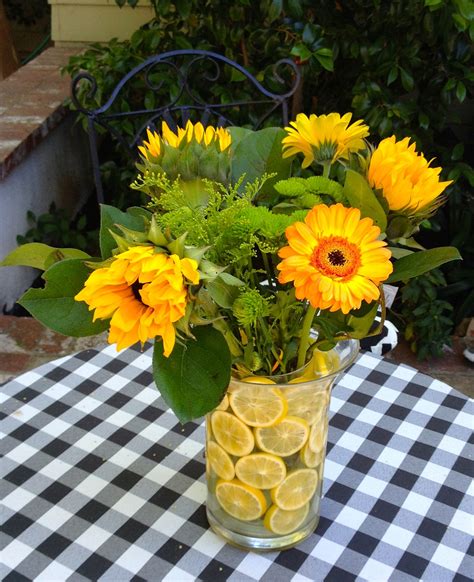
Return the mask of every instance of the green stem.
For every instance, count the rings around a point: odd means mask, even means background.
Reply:
[[[306,354],[309,346],[310,334],[312,323],[317,309],[309,305],[303,321],[303,327],[302,331],[301,338],[298,350],[297,369],[299,369],[304,366],[306,358]]]
[[[273,275],[272,270],[269,263],[267,254],[263,252],[262,251],[262,256],[264,265],[268,280],[269,286],[269,287],[273,288],[274,286]]]
[[[263,317],[259,317],[258,319],[261,329],[263,333],[266,344],[271,346],[270,349],[272,354],[277,361],[278,359],[278,354],[274,345],[272,338],[265,321]]]
[[[325,162],[323,165],[323,177],[328,178],[329,178],[330,171],[331,167],[331,163],[329,162]]]
[[[213,327],[222,333],[231,353],[232,357],[238,357],[242,355],[242,350],[229,325],[224,319],[218,319],[213,322]]]

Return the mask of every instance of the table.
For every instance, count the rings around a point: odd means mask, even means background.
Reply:
[[[227,545],[209,530],[205,516],[204,429],[201,423],[180,424],[164,404],[151,379],[151,350],[128,349],[118,354],[112,345],[101,350],[89,350],[48,363],[2,386],[3,462],[3,581],[99,580],[114,582],[129,580],[298,581],[313,580],[426,581],[469,580],[474,570],[469,553],[472,532],[471,509],[472,466],[469,459],[473,402],[440,382],[403,365],[398,366],[365,352],[340,380],[333,391],[321,520],[317,532],[294,549],[266,554],[247,553]]]

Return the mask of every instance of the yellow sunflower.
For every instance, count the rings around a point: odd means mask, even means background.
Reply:
[[[176,133],[171,130],[166,122],[162,121],[162,126],[161,137],[156,131],[152,132],[148,127],[147,132],[148,141],[144,141],[142,146],[137,147],[146,160],[151,161],[162,156],[167,146],[176,149],[180,147],[183,142],[189,143],[194,140],[196,143],[201,144],[207,147],[215,144],[221,153],[231,146],[231,136],[228,130],[222,127],[216,128],[209,126],[205,128],[201,122],[194,124],[189,120],[184,128],[178,127]]]
[[[140,151],[144,158],[150,161],[154,158],[158,158],[161,156],[163,148],[161,138],[157,132],[153,132],[147,127],[147,132],[148,142],[144,140],[142,146],[138,146],[139,151]]]
[[[360,308],[362,301],[370,302],[379,298],[379,284],[389,276],[393,269],[390,259],[391,254],[384,241],[378,240],[381,231],[370,218],[361,218],[359,209],[345,208],[341,203],[329,206],[322,204],[314,207],[307,215],[304,222],[296,222],[285,230],[289,245],[280,249],[279,256],[284,260],[276,266],[280,270],[279,281],[283,283],[294,282],[296,297],[301,300],[308,299],[314,308],[327,309],[334,311],[341,310],[345,315],[352,309]]]
[[[442,168],[430,167],[430,163],[426,159],[422,153],[416,153],[416,143],[410,144],[410,138],[405,138],[397,142],[395,135],[381,141],[379,145],[372,155],[368,172],[368,178],[371,186],[380,190],[388,203],[391,211],[410,214],[431,212],[443,201],[440,197],[445,189],[452,181],[440,182],[439,177]]]
[[[156,253],[154,246],[137,246],[115,256],[110,265],[93,271],[86,281],[82,290],[75,296],[75,300],[87,302],[90,311],[95,310],[93,319],[110,319],[109,343],[117,343],[117,351],[139,342],[143,343],[158,336],[162,338],[164,346],[164,355],[169,356],[173,350],[176,334],[173,324],[184,316],[188,297],[187,287],[189,283],[196,284],[200,281],[196,261],[188,258],[181,259],[176,255],[169,256],[163,253]]]
[[[307,167],[314,161],[321,164],[331,164],[339,158],[347,159],[350,152],[361,150],[366,147],[364,140],[369,134],[369,129],[360,119],[349,126],[352,117],[352,113],[347,113],[341,117],[338,113],[317,116],[313,113],[309,117],[302,113],[297,115],[296,120],[289,123],[292,127],[284,128],[288,134],[282,141],[284,158],[300,153],[304,154],[303,168]]]

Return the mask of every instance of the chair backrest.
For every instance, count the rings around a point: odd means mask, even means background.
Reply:
[[[277,119],[276,124],[287,124],[289,103],[300,83],[300,73],[296,64],[290,59],[283,59],[275,63],[263,81],[271,90],[263,85],[242,66],[227,57],[210,51],[185,49],[167,52],[150,57],[126,74],[116,85],[107,101],[101,107],[88,109],[83,103],[95,98],[99,86],[93,76],[86,72],[79,73],[72,81],[72,100],[76,108],[87,117],[92,163],[98,202],[104,202],[98,147],[98,136],[105,133],[113,137],[133,160],[137,157],[137,146],[143,141],[147,127],[158,130],[163,119],[173,130],[178,125],[184,126],[189,119],[195,122],[200,121],[205,125],[224,126],[241,125],[259,130],[266,121]],[[126,94],[127,107],[123,110],[123,98]],[[86,92],[83,83],[88,83]]]

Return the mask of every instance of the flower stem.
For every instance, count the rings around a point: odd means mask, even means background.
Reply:
[[[271,269],[267,254],[264,252],[262,252],[262,256],[264,265],[268,280],[269,287],[272,288],[275,286],[274,283],[272,269]]]
[[[304,366],[307,352],[309,345],[311,326],[317,309],[309,305],[303,321],[303,327],[299,346],[298,350],[297,369],[299,369]]]
[[[323,177],[328,178],[329,178],[330,171],[331,167],[331,163],[329,162],[325,162],[323,165]]]

